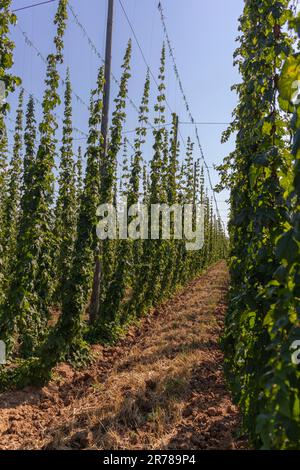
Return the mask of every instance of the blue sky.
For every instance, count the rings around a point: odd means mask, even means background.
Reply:
[[[162,0],[167,26],[185,91],[195,120],[202,122],[229,122],[236,103],[236,96],[230,89],[231,85],[239,81],[238,72],[233,66],[233,53],[236,47],[238,20],[243,8],[244,0]],[[44,87],[45,65],[33,47],[29,47],[24,40],[22,30],[45,57],[52,49],[52,41],[55,30],[52,24],[58,2],[18,12],[18,26],[12,30],[12,36],[16,44],[14,72],[22,78],[25,90],[41,100]],[[94,84],[100,62],[69,11],[69,18],[65,41],[65,64],[60,68],[61,76],[65,76],[66,66],[70,67],[73,89],[85,103],[89,103],[89,93]],[[157,6],[159,0],[121,0],[131,21],[152,72],[157,76],[161,49],[164,37]],[[100,54],[104,57],[107,0],[69,0],[72,6]],[[205,157],[210,167],[220,162],[234,148],[234,138],[226,144],[220,144],[221,134],[227,125],[199,125],[198,129]],[[132,34],[118,0],[115,0],[115,12],[113,46],[113,73],[119,79],[121,71],[120,67],[127,41]],[[138,105],[140,100],[146,73],[146,66],[133,37],[132,75],[129,85],[129,96]],[[172,110],[178,114],[181,122],[189,121],[172,66],[171,59],[167,55],[166,90],[168,102]],[[74,126],[87,133],[88,110],[74,97],[73,108]],[[137,112],[128,103],[125,130],[133,130],[137,122]],[[226,222],[228,207],[225,201],[228,196],[227,191],[217,195],[221,216]],[[181,124],[180,129],[184,141],[189,135],[195,141],[194,126]],[[12,5],[14,9],[35,3],[39,0],[13,0]],[[151,90],[151,112],[150,119],[153,123],[154,112],[153,108],[157,91],[152,79]],[[74,144],[85,146],[84,136],[76,131]],[[11,104],[11,119],[15,119],[16,95],[10,98]],[[151,157],[151,137],[145,148],[145,157],[148,161]],[[213,185],[218,182],[218,173],[211,167]],[[117,87],[112,84],[112,98],[117,94]],[[199,157],[198,148],[195,144],[195,158]],[[135,134],[127,134],[128,139],[133,140]],[[62,107],[57,110],[57,114],[62,115],[63,111]],[[170,113],[167,111],[167,122],[171,121]],[[181,141],[181,157],[184,153],[184,149]],[[13,123],[9,121],[8,126],[13,129]]]

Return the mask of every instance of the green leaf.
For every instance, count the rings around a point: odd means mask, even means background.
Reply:
[[[258,178],[262,172],[262,168],[255,165],[252,165],[249,172],[249,180],[251,189],[254,189],[255,186]]]
[[[297,395],[296,393],[293,408],[293,416],[298,419],[300,416],[300,401],[298,393]]]
[[[293,112],[295,101],[299,87],[298,81],[300,80],[300,53],[292,56],[288,57],[283,67],[278,86],[280,95],[279,98],[280,105],[284,111]]]
[[[287,260],[291,264],[294,260],[297,255],[298,257],[298,252],[299,248],[298,244],[294,238],[293,234],[293,230],[288,231],[290,232],[285,233],[281,236],[277,242],[276,248],[275,250],[276,256],[280,259]]]
[[[265,121],[262,128],[262,134],[265,135],[270,135],[272,130],[272,123],[271,123],[267,121]]]

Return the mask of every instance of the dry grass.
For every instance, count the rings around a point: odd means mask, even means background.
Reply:
[[[95,365],[84,380],[64,368],[65,375],[72,374],[60,385],[52,385],[41,392],[48,394],[49,410],[44,409],[42,396],[35,405],[21,404],[3,411],[10,419],[14,416],[27,416],[33,433],[23,438],[13,430],[13,440],[7,441],[7,432],[3,432],[0,448],[48,448],[139,449],[182,448],[187,444],[187,448],[201,448],[201,443],[193,444],[190,433],[185,430],[189,423],[195,423],[191,436],[202,435],[201,427],[204,422],[209,427],[215,422],[218,428],[221,419],[226,424],[226,416],[232,417],[228,424],[235,429],[239,423],[237,411],[231,404],[229,396],[224,386],[221,367],[222,356],[218,348],[218,339],[225,307],[224,303],[228,282],[228,274],[224,262],[209,269],[208,273],[191,283],[186,290],[167,303],[149,319],[145,320],[144,325],[129,343],[112,350],[108,348],[101,353],[99,363]],[[225,438],[220,439],[219,445],[213,443],[213,448],[237,446],[231,432],[229,440],[226,426]],[[49,402],[49,393],[55,404]],[[34,420],[39,418],[40,428]],[[8,424],[8,435],[12,428]],[[199,400],[194,407],[195,397]],[[76,389],[76,376],[79,383]],[[107,361],[107,368],[102,368]]]

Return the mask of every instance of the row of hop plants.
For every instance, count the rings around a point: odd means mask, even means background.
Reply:
[[[180,159],[181,152],[178,140],[177,117],[173,116],[172,131],[168,132],[165,126],[165,48],[162,49],[157,102],[155,108],[154,146],[149,171],[143,157],[143,149],[146,142],[149,123],[150,78],[147,74],[140,105],[133,152],[129,156],[127,141],[122,138],[126,116],[127,89],[130,78],[131,42],[127,45],[122,66],[119,91],[115,99],[107,147],[101,134],[104,84],[104,70],[101,66],[90,99],[87,146],[84,157],[80,148],[74,153],[72,117],[72,87],[70,73],[65,77],[64,114],[61,146],[57,140],[58,127],[56,109],[62,101],[59,93],[60,69],[64,60],[64,35],[67,24],[67,0],[60,0],[54,20],[56,32],[53,44],[54,52],[48,55],[41,123],[37,123],[34,97],[29,98],[24,116],[24,93],[21,88],[16,116],[12,156],[9,163],[5,119],[10,110],[7,104],[1,104],[0,184],[0,339],[6,343],[8,363],[0,367],[0,388],[4,389],[23,386],[27,384],[42,384],[50,380],[52,368],[60,361],[69,360],[82,367],[91,358],[89,343],[116,341],[130,322],[137,321],[146,313],[190,280],[211,263],[225,257],[226,251],[226,238],[220,221],[215,215],[205,185],[203,169],[193,157],[193,144],[189,138],[185,157]],[[102,203],[115,203],[120,196],[127,196],[129,205],[140,203],[203,203],[205,208],[205,244],[202,250],[191,253],[187,251],[184,240],[136,240],[98,240],[96,232],[98,206]],[[2,3],[0,17],[1,54],[0,80],[4,81],[7,96],[20,84],[20,80],[9,73],[13,63],[13,43],[9,38],[9,29],[17,20],[10,10],[11,2],[6,0]],[[123,153],[122,170],[119,181],[117,168],[119,153]],[[57,153],[59,157],[58,178],[54,172]],[[100,274],[100,291],[96,281]]]
[[[300,60],[299,49],[300,19],[295,7],[295,3],[288,0],[247,0],[240,21],[239,46],[235,54],[235,61],[243,81],[234,87],[240,99],[234,113],[234,121],[224,136],[225,141],[232,132],[236,132],[236,148],[228,157],[220,169],[223,181],[221,185],[231,189],[230,245],[231,294],[223,343],[225,354],[225,370],[235,398],[243,413],[245,427],[254,446],[265,449],[300,449],[300,368],[292,360],[291,347],[295,340],[300,340],[300,217],[299,193],[300,147],[300,111],[297,88],[300,80]]]

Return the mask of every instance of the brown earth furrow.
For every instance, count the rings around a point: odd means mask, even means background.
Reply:
[[[75,371],[64,363],[57,367],[53,381],[41,390],[31,387],[19,392],[11,392],[0,395],[0,449],[206,449],[237,449],[246,447],[246,439],[239,437],[240,417],[225,386],[222,368],[223,357],[219,347],[219,339],[223,326],[229,278],[226,264],[222,262],[210,267],[206,272],[141,322],[141,326],[131,328],[127,336],[115,347],[95,347],[96,362],[84,372]]]

